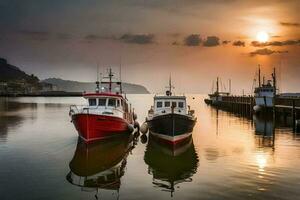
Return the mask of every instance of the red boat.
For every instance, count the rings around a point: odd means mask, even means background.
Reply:
[[[108,77],[104,77],[104,79],[108,79],[108,81],[102,81],[101,85],[108,84],[109,88],[102,87],[100,92],[99,81],[96,82],[97,86],[96,88],[96,92],[92,93],[84,93],[83,96],[87,101],[87,105],[82,106],[78,106],[72,105],[70,108],[70,115],[79,135],[84,141],[88,142],[96,140],[103,139],[114,136],[129,132],[134,130],[134,124],[136,117],[126,97],[122,92],[122,85],[121,81],[117,82],[112,82],[113,74],[110,68]],[[120,87],[119,92],[112,92],[112,88],[113,84],[116,84]]]

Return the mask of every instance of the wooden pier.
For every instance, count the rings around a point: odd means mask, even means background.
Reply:
[[[221,100],[218,101],[213,103],[213,102],[207,99],[204,101],[208,104],[223,110],[239,114],[246,116],[251,116],[255,114],[253,108],[255,105],[255,100],[253,96],[222,96]],[[284,97],[276,97],[274,103],[275,101],[274,107],[268,110],[267,110],[265,114],[272,114],[275,118],[279,118],[286,121],[288,118],[292,121],[292,125],[294,129],[296,124],[296,120],[300,119],[300,98]]]

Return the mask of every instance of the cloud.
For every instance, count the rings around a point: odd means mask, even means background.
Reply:
[[[300,45],[300,40],[287,40],[283,41],[278,41],[266,42],[262,43],[257,41],[252,41],[251,44],[252,46],[257,47],[275,46],[280,46],[295,45]]]
[[[232,45],[235,46],[240,46],[245,47],[245,42],[243,41],[237,40],[239,41],[234,41]]]
[[[293,27],[300,27],[300,23],[290,22],[280,22],[280,25],[284,26]]]
[[[208,36],[206,40],[203,42],[203,46],[209,47],[218,46],[220,44],[219,41],[220,39],[218,37],[214,36]]]
[[[221,43],[225,45],[230,43],[231,41],[228,40],[223,40],[225,41],[221,41],[223,42]]]
[[[288,53],[288,51],[276,51],[266,48],[262,48],[264,49],[258,49],[252,52],[250,52],[250,56],[263,55],[270,55],[276,53]]]
[[[180,42],[175,41],[171,43],[173,44],[172,45],[176,46],[181,44],[178,43]]]
[[[199,34],[192,34],[188,36],[184,39],[184,44],[187,46],[198,46],[200,45],[202,41]]]
[[[142,44],[149,44],[154,43],[154,37],[156,37],[152,34],[126,34],[122,35],[119,39],[122,41],[123,41],[127,43]]]

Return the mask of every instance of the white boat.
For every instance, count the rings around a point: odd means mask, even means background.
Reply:
[[[260,69],[259,67],[258,75],[259,83],[258,87],[255,88],[254,92],[255,104],[254,108],[253,108],[255,112],[260,112],[260,111],[273,108],[274,102],[274,97],[276,97],[276,72],[274,67],[274,71],[272,74],[272,80],[267,80],[266,84],[264,79],[263,78],[263,83],[261,83],[261,74]]]
[[[229,81],[229,92],[221,92],[219,88],[219,77],[217,77],[216,84],[216,91],[208,95],[209,97],[209,99],[204,99],[205,103],[210,104],[216,106],[218,106],[223,99],[223,97],[226,97],[230,95],[231,85],[231,81]]]
[[[168,144],[175,145],[182,142],[186,139],[191,136],[193,129],[197,119],[194,115],[194,110],[190,110],[190,108],[187,104],[186,100],[186,96],[173,95],[171,90],[173,86],[171,84],[171,78],[169,84],[169,89],[166,93],[166,95],[159,95],[154,97],[154,104],[149,111],[146,119],[146,123],[148,124],[150,132],[153,136],[160,138],[161,140]]]

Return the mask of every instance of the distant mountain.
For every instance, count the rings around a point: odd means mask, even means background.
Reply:
[[[57,86],[58,90],[60,90],[68,92],[73,92],[94,91],[96,86],[94,82],[80,82],[68,80],[64,80],[59,78],[49,78],[42,81],[43,82],[51,84]],[[128,94],[148,94],[149,92],[145,87],[140,85],[128,83],[124,83],[122,84],[123,90],[124,92]],[[113,90],[118,86],[114,84],[113,86]]]
[[[17,67],[10,64],[8,64],[7,60],[2,58],[0,58],[0,81],[2,82],[6,82],[20,80],[22,79],[30,83],[35,83],[39,81],[39,80],[36,76],[32,75],[29,75],[24,72]]]

